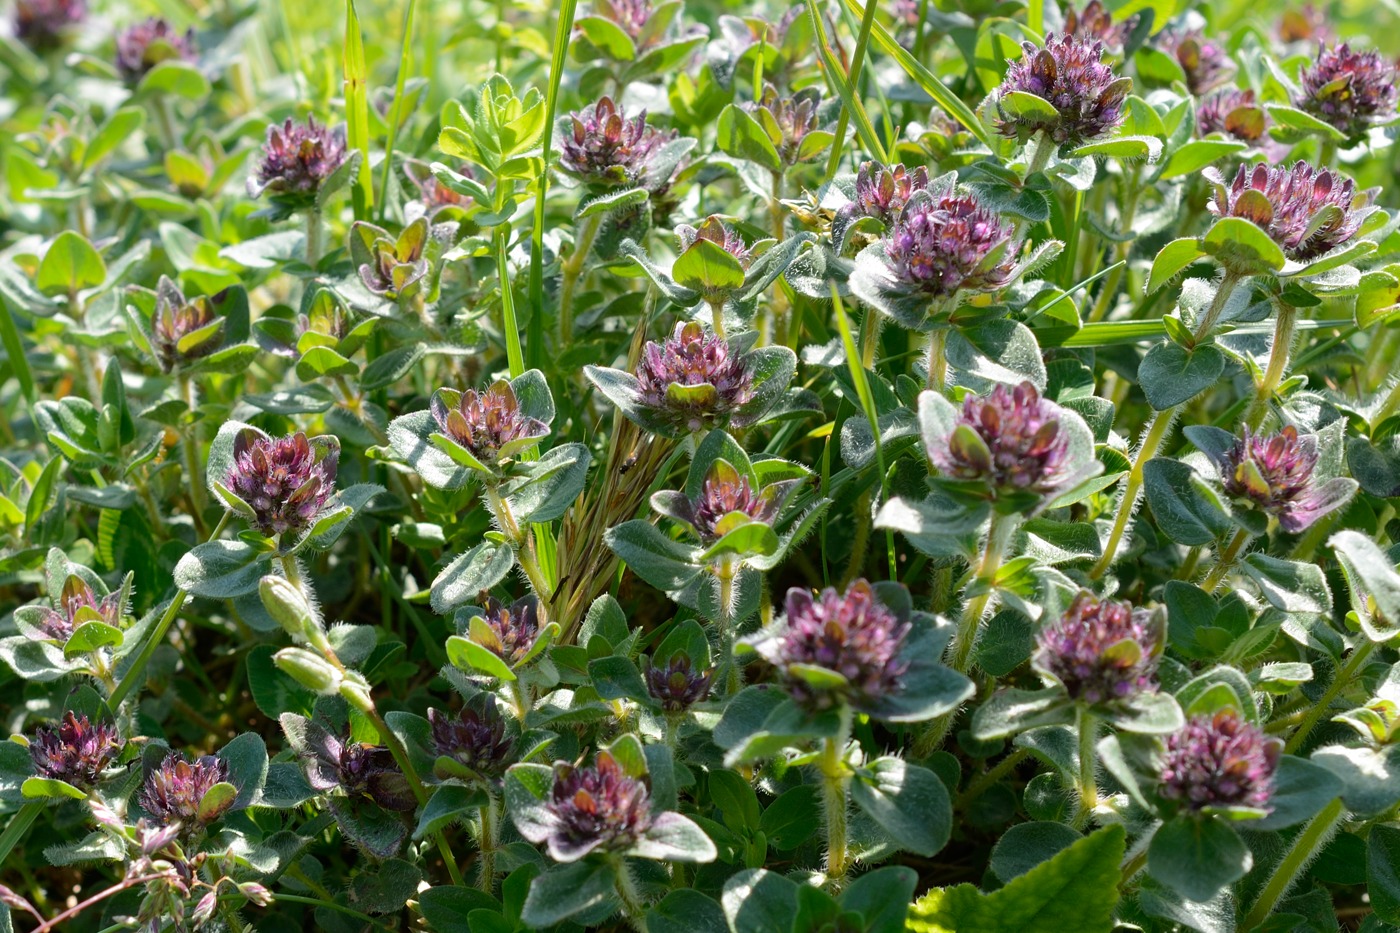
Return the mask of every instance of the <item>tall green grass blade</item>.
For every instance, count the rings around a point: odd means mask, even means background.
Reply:
[[[885,160],[885,152],[863,107],[856,89],[859,73],[859,59],[853,59],[851,74],[847,74],[841,66],[835,55],[826,32],[825,25],[814,0],[806,0],[823,66],[830,76],[831,84],[842,100],[843,108],[836,128],[835,139],[827,169],[828,180],[833,174],[841,156],[848,118],[854,114],[857,132],[863,146],[874,158]],[[873,9],[876,3],[872,2],[868,5]]]
[[[872,35],[877,45],[895,60],[908,76],[954,119],[964,126],[990,149],[992,144],[981,121],[971,109],[922,64],[900,45],[885,26],[877,22],[872,25]],[[855,14],[864,14],[858,0],[844,0],[847,7]]]
[[[527,353],[532,368],[540,366],[545,359],[544,333],[543,242],[552,137],[558,111],[558,97],[564,70],[564,62],[572,34],[577,0],[562,0],[555,32],[546,100],[546,114],[542,140],[541,168],[536,184],[533,226],[530,245],[529,298],[532,312],[528,327]]]
[[[412,64],[412,53],[413,23],[416,0],[407,0],[403,21],[403,34],[398,65],[394,96],[390,112],[388,133],[386,143],[380,190],[380,215],[382,219],[387,211],[394,152],[399,128],[402,120],[403,93],[406,79]]]
[[[369,220],[373,207],[373,197],[369,147],[368,89],[368,73],[360,22],[353,0],[346,0],[346,27],[343,50],[344,90],[348,146],[363,153],[357,176],[352,186],[352,201],[356,220]]]
[[[17,329],[8,304],[0,297],[0,343],[3,347],[22,392],[32,410],[37,400],[34,380],[28,359],[24,352],[21,337]]]
[[[846,87],[846,94],[842,94],[843,104],[847,95],[858,99],[858,86],[871,31],[878,6],[877,0],[868,0],[861,22],[856,45],[851,60],[850,70]],[[842,154],[840,145],[834,145],[827,165],[826,179],[830,180],[835,175]],[[835,137],[838,142],[844,140],[851,108],[847,105],[839,116]],[[809,1],[808,8],[814,20],[814,26],[820,28],[814,3]]]

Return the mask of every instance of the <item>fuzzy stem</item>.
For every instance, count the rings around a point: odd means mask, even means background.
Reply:
[[[183,606],[188,594],[184,589],[178,589],[176,594],[119,683],[108,698],[108,706],[115,710],[131,692],[142,675],[145,667],[159,645],[163,642],[168,629]],[[225,512],[207,540],[215,540],[221,535],[229,520],[231,513]],[[0,854],[0,861],[4,856]]]
[[[479,864],[480,870],[479,884],[482,890],[489,894],[494,890],[495,856],[499,841],[499,830],[496,798],[494,792],[487,788],[487,804],[480,809],[481,825],[481,833],[479,841],[480,860]]]
[[[375,706],[371,705],[368,710],[362,710],[374,725],[384,743],[407,780],[411,790],[421,807],[427,804],[429,795],[418,774],[407,751],[398,737],[388,726]],[[460,887],[463,883],[463,879],[454,854],[443,832],[439,830],[432,835],[453,884]]]
[[[322,215],[320,210],[316,208],[311,208],[306,211],[305,225],[305,261],[309,267],[316,268],[320,260],[322,247]]]
[[[849,866],[848,827],[848,791],[850,773],[843,756],[850,729],[852,715],[848,706],[841,709],[841,727],[839,735],[826,739],[817,765],[822,775],[822,787],[827,840],[827,857],[826,880],[832,887],[840,887]]]
[[[1225,308],[1231,295],[1237,286],[1243,279],[1237,274],[1226,272],[1219,285],[1210,305],[1193,332],[1193,344],[1198,344],[1209,336],[1213,330]]]
[[[614,862],[615,887],[623,906],[623,913],[629,924],[639,933],[648,933],[645,915],[645,905],[629,867],[620,856]]]
[[[193,424],[182,434],[181,445],[192,516],[197,536],[201,537],[205,536],[207,527],[204,521],[204,513],[206,506],[203,472],[200,465],[198,451],[198,433],[197,426]],[[178,379],[182,398],[191,414],[195,408],[195,397],[193,383],[188,374],[181,372]]]
[[[1029,163],[1023,180],[1027,180],[1032,176],[1042,171],[1047,165],[1055,147],[1047,135],[1043,132],[1039,132],[1033,137],[1032,144],[1036,147]]]
[[[1372,428],[1377,427],[1400,407],[1400,379],[1397,379],[1390,389],[1385,399],[1372,420]]]
[[[927,359],[928,372],[927,387],[931,390],[941,393],[945,391],[947,374],[947,358],[946,354],[947,328],[940,327],[930,332]]]
[[[742,685],[740,673],[734,657],[734,621],[732,617],[734,598],[734,585],[736,570],[733,560],[729,557],[723,557],[714,570],[718,583],[719,618],[715,619],[721,643],[721,658],[720,663],[723,669],[725,689],[728,694],[736,694]]]
[[[1119,504],[1113,527],[1099,559],[1089,573],[1091,579],[1100,579],[1112,564],[1121,541],[1135,512],[1143,483],[1143,473],[1145,465],[1157,452],[1167,435],[1180,406],[1157,412],[1143,440],[1129,473],[1127,485]]]
[[[1076,828],[1086,826],[1098,802],[1098,792],[1096,780],[1096,766],[1097,762],[1095,748],[1098,726],[1097,720],[1093,713],[1080,704],[1076,709],[1078,738],[1080,810],[1075,820]]]
[[[1216,561],[1203,583],[1201,588],[1207,593],[1213,593],[1234,565],[1242,549],[1252,536],[1246,529],[1240,528],[1235,533],[1225,550]]]
[[[535,592],[546,620],[550,617],[550,602],[553,592],[538,561],[532,536],[526,534],[519,526],[506,499],[502,497],[496,485],[489,483],[484,486],[487,503],[502,532],[510,542],[521,567]]]
[[[1031,754],[1027,748],[1018,748],[1003,758],[993,767],[974,780],[959,796],[955,803],[955,809],[963,810],[989,788],[1006,776]]]
[[[597,214],[586,219],[575,243],[575,249],[563,266],[560,299],[559,322],[561,348],[568,346],[573,334],[573,298],[587,258],[592,249],[593,243],[599,230],[602,214]],[[507,288],[507,284],[503,282],[502,289]]]
[[[722,340],[726,339],[726,335],[723,317],[723,302],[717,301],[712,301],[710,305],[712,316],[712,325],[715,336]]]
[[[1241,931],[1249,931],[1262,925],[1305,868],[1336,832],[1345,812],[1341,799],[1336,798],[1314,817],[1295,838],[1292,845],[1277,866],[1241,926]]]
[[[1297,309],[1287,302],[1279,301],[1275,324],[1275,334],[1268,363],[1262,381],[1258,387],[1257,395],[1243,421],[1252,429],[1257,429],[1266,414],[1268,406],[1283,378],[1289,361],[1297,316]]]
[[[1287,742],[1284,750],[1286,754],[1296,754],[1323,716],[1328,714],[1332,703],[1345,687],[1354,681],[1358,672],[1377,647],[1377,643],[1369,640],[1353,651],[1352,655],[1334,678],[1328,689],[1318,701],[1310,706],[1307,715]]]
[[[971,656],[979,626],[991,603],[994,591],[993,583],[1016,524],[1016,516],[994,514],[990,523],[983,553],[972,585],[981,587],[981,591],[965,603],[951,649],[951,668],[963,674],[969,669]]]

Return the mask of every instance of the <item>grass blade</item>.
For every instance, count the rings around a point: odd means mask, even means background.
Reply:
[[[368,72],[360,23],[353,0],[346,0],[346,27],[343,52],[344,88],[348,146],[363,153],[360,167],[352,187],[352,200],[355,219],[368,220],[373,207],[372,179],[370,165],[369,142],[368,97],[367,91]]]
[[[859,59],[853,59],[851,75],[847,75],[836,58],[827,36],[824,23],[818,11],[815,0],[807,0],[807,6],[812,22],[823,67],[830,76],[830,83],[842,100],[843,108],[837,126],[827,177],[834,175],[834,168],[839,162],[849,114],[854,114],[857,132],[862,144],[872,157],[885,160],[885,153],[854,87],[858,78]],[[870,8],[875,8],[872,1]]]
[[[394,96],[390,112],[380,191],[381,203],[381,220],[387,211],[393,159],[393,154],[402,117],[403,95],[406,78],[412,64],[411,43],[413,35],[413,22],[416,0],[407,0],[403,22],[403,34],[398,65]]]

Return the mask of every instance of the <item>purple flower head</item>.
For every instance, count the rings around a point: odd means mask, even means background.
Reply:
[[[960,292],[994,291],[1011,281],[1014,271],[1015,251],[1012,247],[1014,227],[986,208],[972,195],[945,194],[939,197],[915,194],[909,200],[887,235],[885,254],[895,278],[905,289],[934,298],[950,298]]]
[[[1131,16],[1128,20],[1115,22],[1110,13],[1100,0],[1090,0],[1080,11],[1071,6],[1067,7],[1064,14],[1064,33],[1086,40],[1099,40],[1106,49],[1121,49],[1128,32],[1137,18]]]
[[[457,717],[436,709],[428,709],[427,717],[430,724],[432,740],[437,754],[451,759],[456,763],[477,774],[493,777],[499,776],[513,756],[515,741],[506,731],[506,723],[492,697],[488,696],[479,709],[471,705],[465,706]]]
[[[1325,44],[1331,40],[1333,32],[1328,22],[1327,14],[1311,2],[1307,2],[1298,7],[1290,7],[1281,14],[1277,27],[1277,36],[1282,43],[1310,43]]]
[[[1353,51],[1346,42],[1334,47],[1321,46],[1313,64],[1301,70],[1302,99],[1297,103],[1300,108],[1334,127],[1350,139],[1360,139],[1372,125],[1390,120],[1396,115],[1397,94],[1395,65],[1375,50]]]
[[[303,432],[276,439],[245,429],[235,437],[233,465],[226,479],[228,489],[250,506],[255,514],[251,523],[266,536],[296,535],[310,528],[335,491],[339,447],[334,445],[311,444]]]
[[[1371,193],[1358,191],[1353,180],[1328,169],[1318,169],[1299,159],[1292,167],[1271,167],[1261,163],[1240,167],[1232,183],[1227,188],[1220,174],[1208,168],[1203,174],[1214,183],[1216,190],[1209,207],[1216,216],[1244,218],[1261,227],[1292,261],[1307,262],[1344,245],[1356,235],[1363,221],[1370,213]]]
[[[1224,47],[1215,41],[1206,38],[1203,31],[1198,29],[1172,28],[1161,31],[1154,40],[1159,50],[1175,59],[1184,72],[1188,89],[1195,95],[1201,95],[1222,83],[1234,72],[1234,67]]]
[[[163,275],[158,282],[156,307],[151,324],[153,349],[164,372],[170,372],[179,365],[192,362],[212,354],[222,346],[224,322],[217,316],[209,299],[205,297],[187,300],[178,285]]]
[[[780,97],[776,88],[766,83],[761,97],[745,106],[763,129],[777,151],[782,164],[789,166],[818,158],[826,146],[804,145],[809,135],[820,127],[818,110],[821,104],[821,93],[814,87],[803,88],[791,97]]]
[[[500,379],[483,391],[469,390],[460,393],[446,389],[437,390],[431,399],[430,410],[440,432],[468,451],[482,464],[491,466],[535,444],[549,433],[549,426],[539,419],[524,414],[511,383]]]
[[[1267,112],[1257,104],[1254,90],[1230,87],[1218,90],[1201,99],[1197,112],[1197,129],[1201,136],[1219,132],[1244,142],[1255,143],[1261,139],[1269,124]]]
[[[555,778],[547,808],[555,824],[546,841],[550,855],[557,861],[573,861],[595,850],[612,851],[628,849],[651,825],[649,789],[644,778],[630,776],[608,751],[599,751],[592,767],[558,762],[554,765]]]
[[[1081,592],[1058,620],[1042,628],[1038,635],[1034,663],[1037,669],[1049,675],[1063,685],[1071,699],[1091,705],[1127,699],[1156,690],[1156,668],[1163,644],[1160,616],[1144,610],[1135,610],[1129,602],[1107,599],[1101,601],[1088,592]]]
[[[570,128],[562,135],[559,163],[563,170],[586,185],[603,188],[632,187],[643,184],[648,187],[663,186],[670,178],[648,178],[652,158],[662,146],[677,137],[678,133],[658,130],[648,124],[644,110],[630,117],[606,95],[594,105],[569,117]]]
[[[1316,435],[1300,435],[1291,424],[1277,434],[1269,436],[1253,434],[1247,426],[1242,436],[1223,454],[1214,457],[1221,474],[1225,492],[1236,499],[1248,502],[1267,514],[1277,518],[1282,529],[1290,533],[1298,533],[1311,526],[1324,515],[1341,506],[1350,495],[1350,483],[1344,479],[1320,483],[1313,477],[1319,458]]]
[[[700,324],[692,321],[678,324],[671,336],[661,343],[649,341],[644,348],[637,370],[641,405],[680,430],[696,432],[722,425],[753,397],[752,375],[741,357],[733,354],[726,340],[706,333]]]
[[[407,224],[397,237],[376,225],[360,221],[352,224],[349,241],[352,260],[357,266],[361,280],[370,293],[393,300],[410,297],[420,292],[431,269],[434,240],[448,235],[447,231],[456,229],[454,224],[431,226],[426,216],[420,215],[417,219]]]
[[[374,746],[348,740],[340,746],[338,766],[339,785],[349,797],[370,798],[384,808],[398,812],[410,812],[416,809],[416,800],[407,779],[400,770],[390,750],[384,746]]]
[[[913,192],[928,189],[929,177],[926,169],[921,165],[910,172],[902,163],[888,166],[872,161],[862,163],[858,172],[855,187],[855,199],[845,208],[858,217],[874,217],[886,225],[893,223],[901,214]]]
[[[126,609],[123,592],[112,593],[100,597],[85,580],[76,575],[69,575],[66,580],[61,592],[53,601],[53,608],[46,610],[37,621],[37,627],[46,637],[62,643],[67,641],[78,627],[87,622],[96,621],[119,628]]]
[[[1031,382],[1024,382],[1014,388],[999,384],[987,396],[967,396],[958,423],[941,447],[929,447],[930,458],[939,471],[952,478],[985,482],[993,491],[1037,493],[1044,496],[1059,492],[1071,476],[1067,436],[1060,425],[1058,411],[1044,400]]]
[[[332,129],[309,117],[305,125],[288,118],[283,125],[273,124],[268,127],[263,156],[257,167],[256,175],[248,180],[248,194],[256,198],[266,191],[297,206],[308,206],[313,203],[322,185],[345,161],[348,155],[344,125]]]
[[[66,32],[86,19],[88,10],[85,0],[16,0],[14,11],[14,25],[16,37],[36,52],[49,52],[61,46]]]
[[[534,597],[524,597],[507,606],[493,597],[486,596],[481,615],[489,631],[489,636],[479,640],[481,645],[494,653],[509,665],[513,666],[521,662],[540,635],[540,626],[537,603]]]
[[[792,487],[792,483],[776,483],[759,492],[751,486],[748,478],[723,459],[717,459],[712,465],[703,483],[699,496],[690,501],[689,522],[695,529],[703,544],[711,544],[739,525],[755,522],[771,525],[776,519],[782,504]]]
[[[135,83],[158,64],[167,60],[196,61],[198,51],[193,27],[181,33],[165,19],[153,17],[129,27],[117,35],[116,43],[116,68],[127,82]]]
[[[654,7],[651,0],[594,0],[592,5],[594,15],[607,19],[622,29],[634,41],[638,40],[654,13]]]
[[[677,225],[676,231],[681,251],[684,252],[701,239],[710,241],[735,258],[743,268],[747,269],[753,260],[750,251],[740,235],[717,215],[710,215],[697,227],[684,224]]]
[[[1131,86],[1131,79],[1117,77],[1110,65],[1102,60],[1105,45],[1101,41],[1068,34],[1056,36],[1048,36],[1044,49],[1025,41],[1022,57],[1010,65],[998,93],[998,131],[1004,136],[1025,142],[1042,131],[1059,145],[1077,146],[1108,134],[1122,122],[1124,101]],[[1047,102],[1055,111],[1054,115],[1032,112],[1009,113],[999,100],[1012,91],[1029,94]]]
[[[187,826],[196,826],[215,821],[234,802],[231,798],[210,811],[201,812],[201,804],[208,792],[215,784],[228,782],[229,772],[227,761],[213,756],[203,756],[192,762],[176,751],[167,754],[159,766],[148,775],[139,795],[139,801],[143,809],[165,824],[179,822]]]
[[[1194,812],[1209,807],[1242,807],[1265,809],[1270,798],[1274,773],[1283,743],[1271,738],[1232,709],[1220,709],[1215,714],[1193,717],[1181,731],[1168,737],[1161,773],[1160,795]]]
[[[876,598],[870,583],[858,578],[842,595],[834,588],[826,588],[814,599],[811,591],[792,587],[786,595],[784,624],[770,660],[785,670],[788,690],[799,704],[812,711],[830,708],[845,700],[857,708],[877,701],[881,696],[899,691],[910,662],[899,657],[912,627]],[[820,689],[803,677],[796,665],[822,668],[842,675],[847,683],[843,692]]]
[[[644,675],[649,695],[668,713],[681,713],[708,697],[714,672],[694,670],[690,657],[678,651],[670,660],[658,666],[648,659],[645,664]]]
[[[108,768],[122,751],[123,742],[115,726],[104,722],[91,723],[87,716],[67,711],[57,727],[39,726],[29,744],[29,752],[38,776],[62,781],[84,790],[96,784],[102,772]]]

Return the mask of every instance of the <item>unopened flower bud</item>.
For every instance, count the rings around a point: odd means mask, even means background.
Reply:
[[[303,686],[316,693],[325,696],[335,695],[340,689],[343,678],[343,674],[321,656],[302,648],[290,647],[279,650],[273,657],[274,664]]]

